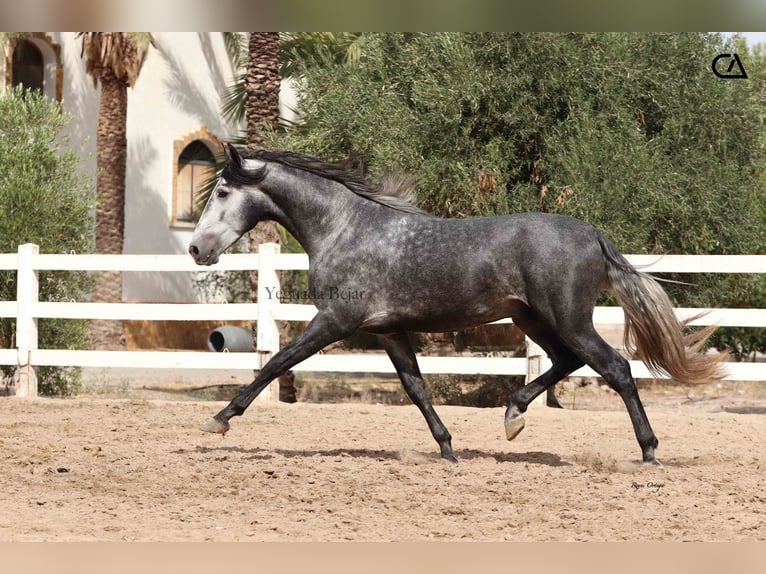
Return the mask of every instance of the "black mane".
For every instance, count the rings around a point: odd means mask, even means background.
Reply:
[[[389,178],[379,187],[372,187],[361,177],[348,171],[337,164],[329,163],[307,155],[286,151],[272,151],[261,150],[241,155],[243,159],[253,159],[276,163],[304,171],[340,183],[356,194],[378,203],[403,212],[429,215],[415,205],[408,199],[412,187],[404,180],[396,180]],[[266,167],[256,170],[248,171],[230,161],[225,167],[222,176],[226,181],[236,184],[253,184],[262,181],[266,175]]]

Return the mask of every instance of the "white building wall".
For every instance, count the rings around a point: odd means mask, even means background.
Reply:
[[[64,33],[54,32],[48,34],[53,42],[61,47],[60,54],[62,69],[62,96],[61,103],[63,111],[70,116],[70,122],[62,134],[69,139],[69,148],[80,158],[82,170],[89,176],[93,190],[96,185],[96,139],[100,91],[100,86],[94,86],[93,79],[85,73],[85,62],[81,55],[81,40],[76,38],[75,33]],[[47,88],[55,80],[49,72],[50,66],[46,66],[46,95],[51,96]]]
[[[203,128],[222,141],[238,135],[238,126],[227,125],[220,114],[221,102],[227,86],[232,82],[234,72],[225,51],[222,34],[216,33],[158,33],[153,36],[157,47],[150,49],[140,75],[133,89],[129,90],[127,127],[128,153],[126,177],[125,253],[186,253],[192,228],[172,227],[174,154],[174,143]],[[123,298],[128,301],[159,302],[189,301],[198,297],[192,283],[192,273],[125,273],[123,281]]]

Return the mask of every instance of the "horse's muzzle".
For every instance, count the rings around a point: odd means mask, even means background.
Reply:
[[[199,247],[193,242],[192,242],[189,247],[188,251],[194,260],[198,265],[211,265],[217,263],[219,259],[218,253],[215,250],[211,249],[204,253],[200,251]]]

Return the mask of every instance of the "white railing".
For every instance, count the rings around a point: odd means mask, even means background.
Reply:
[[[188,255],[110,255],[40,254],[36,245],[28,244],[19,247],[17,254],[0,254],[0,270],[15,270],[18,274],[17,301],[0,301],[0,316],[16,319],[15,349],[0,349],[0,365],[16,365],[16,395],[37,395],[36,366],[127,367],[183,369],[258,369],[280,348],[276,321],[308,321],[317,313],[314,305],[283,303],[268,293],[279,286],[276,270],[309,269],[308,256],[301,254],[280,254],[277,244],[261,244],[259,254],[223,255],[219,263],[207,269],[212,271],[257,270],[260,276],[258,304],[222,304],[47,302],[38,300],[38,272],[46,270],[101,271],[200,272]],[[257,322],[256,353],[217,353],[186,351],[119,351],[38,349],[37,320],[41,318],[136,320],[187,320],[191,317],[197,320],[253,320]],[[530,379],[549,368],[550,362],[539,347],[528,341],[527,357],[492,357],[470,356],[446,357],[422,356],[418,358],[422,373],[526,375]],[[766,273],[766,256],[659,256],[633,255],[627,259],[649,272],[720,273]],[[294,367],[293,371],[395,373],[394,368],[384,353],[359,353],[355,354],[317,354]],[[702,309],[680,308],[675,310],[679,318],[687,318],[706,310],[709,314],[691,324],[750,327],[766,327],[766,309]],[[766,381],[766,363],[729,363],[728,380]],[[596,307],[594,323],[620,325],[625,320],[620,307]],[[635,378],[653,378],[641,361],[630,361]],[[572,376],[597,376],[590,368],[584,366]],[[279,392],[273,384],[270,393],[261,393],[266,398],[275,398]],[[496,323],[511,323],[510,318]]]

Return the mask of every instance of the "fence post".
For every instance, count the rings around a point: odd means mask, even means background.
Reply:
[[[280,350],[279,332],[272,308],[280,303],[279,296],[280,284],[278,275],[275,269],[275,258],[280,252],[280,246],[276,243],[259,244],[258,283],[257,303],[258,305],[256,335],[256,349],[259,359],[259,368],[263,368],[270,358]],[[279,401],[279,383],[276,379],[258,396],[262,400]]]
[[[17,297],[16,333],[17,365],[14,377],[16,397],[36,397],[38,393],[38,383],[35,369],[30,360],[30,352],[38,348],[38,323],[37,318],[33,316],[33,308],[39,299],[39,287],[38,274],[34,266],[34,258],[39,252],[39,247],[34,244],[26,244],[18,246]]]
[[[551,363],[543,349],[528,337],[524,337],[527,347],[526,351],[527,365],[527,372],[525,382],[527,384],[534,380],[551,367]],[[543,392],[529,404],[532,406],[539,407],[546,405],[546,393]]]

